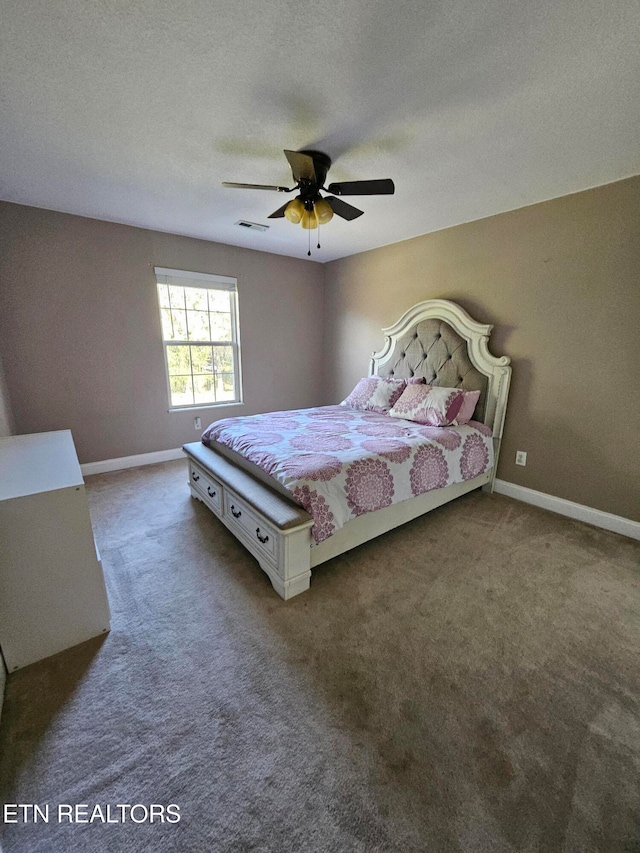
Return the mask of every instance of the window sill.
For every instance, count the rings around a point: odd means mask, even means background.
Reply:
[[[174,413],[197,411],[244,406],[244,401],[236,401],[234,402],[222,402],[211,404],[206,404],[198,406],[173,407],[166,410],[170,413]]]

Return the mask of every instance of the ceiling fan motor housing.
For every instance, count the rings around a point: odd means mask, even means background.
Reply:
[[[301,194],[306,201],[307,196],[312,198],[316,197],[320,188],[324,186],[327,173],[331,165],[331,160],[327,155],[322,152],[311,150],[303,150],[298,153],[304,154],[312,158],[315,174],[315,180],[306,181],[301,181]]]

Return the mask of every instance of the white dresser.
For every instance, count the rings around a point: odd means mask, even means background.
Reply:
[[[109,630],[110,614],[100,559],[95,545],[83,479],[70,430],[0,438],[0,646],[9,672],[56,653]]]

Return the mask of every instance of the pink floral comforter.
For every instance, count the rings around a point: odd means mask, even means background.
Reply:
[[[493,466],[493,449],[490,428],[476,421],[460,427],[431,427],[381,414],[359,411],[339,405],[224,419],[214,423],[203,433],[202,442],[215,449],[216,442],[230,448],[255,464],[285,487],[295,501],[306,509],[314,519],[313,536],[317,543],[325,540],[353,518],[429,491],[474,478]]]

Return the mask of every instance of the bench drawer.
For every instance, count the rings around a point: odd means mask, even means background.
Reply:
[[[235,528],[242,533],[243,538],[255,553],[269,557],[274,562],[277,557],[277,531],[262,519],[247,503],[232,492],[226,489],[224,495],[224,516],[225,520],[231,528]]]
[[[193,488],[197,489],[211,507],[220,514],[222,510],[222,486],[217,480],[190,460],[189,463],[189,476],[190,484]]]

